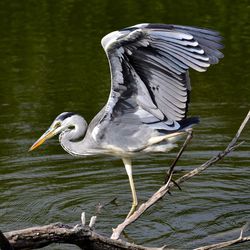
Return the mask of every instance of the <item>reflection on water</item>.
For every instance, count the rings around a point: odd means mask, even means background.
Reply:
[[[204,74],[191,72],[193,89],[190,114],[201,116],[201,124],[195,127],[194,139],[178,165],[176,177],[197,166],[224,148],[231,139],[249,108],[249,37],[249,19],[247,9],[247,1],[240,1],[232,8],[228,1],[211,1],[208,7],[207,2],[185,1],[149,1],[143,3],[130,1],[117,5],[111,1],[78,1],[74,0],[56,1],[28,1],[22,2],[14,0],[10,2],[0,1],[0,104],[1,108],[0,119],[0,217],[0,229],[5,231],[60,221],[66,223],[79,223],[81,211],[86,211],[88,217],[95,213],[98,202],[106,203],[118,196],[117,203],[111,203],[102,209],[97,225],[97,230],[107,235],[111,234],[111,228],[120,223],[129,210],[131,197],[127,178],[121,160],[110,157],[73,158],[62,150],[56,139],[50,141],[40,149],[31,153],[26,151],[34,141],[47,127],[56,116],[63,111],[73,111],[84,114],[88,122],[105,102],[109,92],[109,73],[106,58],[100,46],[100,40],[103,35],[114,29],[146,21],[185,24],[209,27],[220,30],[225,38],[225,59],[217,65]],[[250,220],[249,186],[250,168],[249,148],[250,142],[248,127],[242,136],[246,142],[239,149],[201,175],[184,184],[181,191],[175,191],[152,208],[138,221],[126,230],[130,241],[151,246],[160,246],[165,244],[169,246],[188,249],[237,235],[235,230]],[[164,171],[176,154],[176,150],[166,155],[160,155],[153,157],[141,157],[135,160],[134,175],[140,202],[144,201],[162,184]],[[230,249],[246,249],[249,244],[244,244]],[[56,249],[75,249],[70,246],[56,246]]]

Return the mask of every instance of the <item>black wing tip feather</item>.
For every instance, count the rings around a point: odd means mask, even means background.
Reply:
[[[219,39],[223,39],[220,32],[211,28],[207,28],[196,26],[190,25],[192,26],[186,25],[169,24],[157,23],[141,23],[143,24],[139,24],[132,26],[127,27],[119,30],[120,31],[133,31],[137,29],[153,29],[172,30],[181,30],[184,32],[197,32],[201,33],[205,35],[208,35],[216,37]]]
[[[131,96],[131,92],[128,94],[127,90],[121,89],[119,73],[123,73],[123,84],[130,84],[134,81],[126,78],[131,74],[124,74],[124,67],[116,64],[126,59],[133,67],[134,72],[137,74],[134,76],[140,79],[139,83],[143,82],[143,87],[147,90],[145,102],[139,102],[142,108],[150,107],[150,112],[155,115],[154,109],[157,107],[163,115],[181,124],[179,130],[187,128],[195,124],[199,123],[199,118],[196,117],[186,118],[188,109],[190,85],[188,74],[188,69],[191,68],[201,72],[205,71],[209,65],[218,63],[223,54],[218,50],[222,48],[219,42],[222,38],[219,32],[208,29],[195,27],[169,24],[144,23],[122,29],[114,36],[106,37],[111,40],[106,42],[109,46],[104,47],[108,54],[111,65],[114,69],[112,71],[113,90],[116,88],[120,89],[123,96],[127,99]],[[169,93],[166,97],[170,99],[163,98],[163,94],[165,95],[165,87],[160,87],[160,91],[158,91],[159,86],[165,86],[163,82],[167,82],[173,88],[172,93],[175,92],[174,96]],[[122,52],[112,54],[113,50],[119,47],[123,47]],[[117,99],[110,104],[114,110],[114,105],[120,97],[116,96]],[[158,89],[153,94],[151,87]],[[184,93],[187,93],[187,99],[183,99]],[[186,69],[186,74],[183,73],[181,67],[185,71]],[[149,106],[145,103],[151,101]],[[165,52],[159,55],[159,51]],[[141,87],[142,92],[145,90]],[[112,60],[115,58],[120,60]]]
[[[219,31],[214,30],[210,28],[207,28],[195,26],[189,26],[172,24],[152,23],[141,23],[143,24],[139,24],[122,29],[119,31],[129,31],[131,32],[138,29],[156,29],[181,32],[184,33],[189,34],[194,36],[194,39],[203,44],[204,42],[202,41],[206,41],[204,45],[206,45],[214,49],[222,49],[225,47],[224,46],[221,42],[223,39]]]
[[[188,117],[190,118],[185,118],[180,121],[177,122],[180,124],[180,130],[185,129],[191,127],[191,126],[199,123],[200,121],[199,117]]]
[[[143,24],[139,24],[132,26],[124,28],[123,30],[129,31],[133,31],[137,29],[154,29],[173,31],[180,32],[188,34],[193,35],[195,40],[199,41],[198,42],[214,49],[222,49],[225,47],[224,46],[221,42],[223,39],[219,31],[214,30],[210,28],[207,28],[195,26],[189,26],[172,24],[152,23],[141,23]],[[218,57],[221,58],[223,57]]]
[[[211,28],[207,28],[196,26],[190,25],[192,26],[186,25],[169,24],[157,23],[147,23],[143,24],[140,24],[133,26],[125,28],[127,30],[132,29],[132,30],[140,28],[153,29],[160,29],[171,30],[180,29],[192,32],[198,32],[219,37],[222,39],[223,38],[220,33],[220,32],[215,30]]]
[[[144,23],[142,24],[137,24],[137,25],[124,28],[123,30],[131,30],[131,31],[142,28],[143,29],[154,29],[169,30],[173,30],[180,31],[184,33],[194,34],[200,33],[204,35],[211,36],[210,39],[210,40],[214,40],[214,39],[219,43],[222,39],[223,41],[223,36],[221,36],[220,32],[215,30],[211,28],[207,28],[196,26],[180,25],[172,24],[152,23]],[[222,44],[219,45],[223,46]]]

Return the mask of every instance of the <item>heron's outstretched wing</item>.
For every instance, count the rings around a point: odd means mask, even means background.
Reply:
[[[188,72],[189,67],[201,72],[206,70],[210,65],[218,62],[224,55],[218,50],[223,47],[220,43],[221,38],[218,32],[210,30],[185,26],[158,24],[139,24],[122,30],[113,32],[105,36],[102,40],[102,45],[107,55],[109,61],[112,81],[110,95],[101,119],[99,123],[105,123],[119,116],[137,112],[141,119],[147,122],[155,122],[154,119],[165,121],[169,124],[176,124],[184,118],[185,118],[188,106],[188,96],[191,89]]]

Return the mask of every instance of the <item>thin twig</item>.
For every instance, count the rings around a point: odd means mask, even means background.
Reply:
[[[219,249],[229,246],[239,243],[246,242],[246,241],[250,241],[250,236],[244,237],[243,238],[243,233],[245,225],[241,228],[240,235],[240,236],[236,239],[223,242],[218,243],[205,246],[194,249],[195,250],[210,250]]]
[[[246,241],[250,241],[250,236],[246,236],[248,237],[236,238],[238,239],[228,241],[215,244],[207,246],[201,247],[194,249],[195,250],[210,250],[219,249],[229,246],[239,243],[246,242]]]
[[[89,227],[92,229],[94,227],[97,217],[98,216],[92,216],[90,220]]]
[[[82,212],[81,216],[81,220],[82,226],[85,226],[86,222],[86,219],[85,212]]]
[[[113,232],[111,236],[111,239],[119,239],[120,235],[125,228],[129,225],[135,221],[149,208],[153,205],[167,193],[170,189],[174,187],[174,183],[172,182],[168,182],[168,183],[164,185],[155,193],[151,197],[148,201],[142,204],[141,205],[129,218],[127,218],[113,230]],[[232,151],[241,145],[243,143],[236,144],[240,136],[242,131],[246,125],[250,118],[250,110],[242,123],[235,136],[232,140],[228,145],[225,150],[216,155],[200,166],[181,177],[175,182],[178,184],[183,183],[183,182],[200,173],[217,162],[223,158]]]

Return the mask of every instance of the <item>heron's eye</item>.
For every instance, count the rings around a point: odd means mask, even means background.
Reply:
[[[55,129],[61,126],[61,123],[59,122],[57,122],[54,126]]]
[[[72,125],[71,125],[67,128],[70,129],[74,129],[76,127]]]

